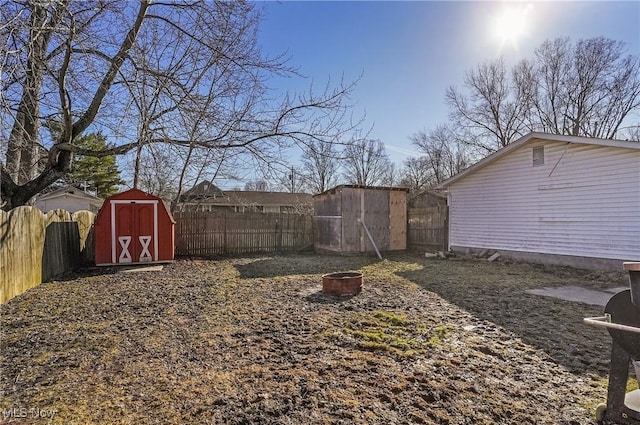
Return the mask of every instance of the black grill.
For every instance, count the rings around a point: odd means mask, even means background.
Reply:
[[[607,404],[598,406],[596,413],[598,420],[609,421],[622,424],[640,424],[640,390],[635,390],[626,394],[626,388],[629,375],[630,363],[634,364],[637,380],[640,369],[640,261],[631,263],[624,263],[624,267],[629,273],[630,289],[618,293],[609,300],[604,310],[604,316],[584,319],[587,324],[607,328],[612,340],[612,346],[608,388]]]

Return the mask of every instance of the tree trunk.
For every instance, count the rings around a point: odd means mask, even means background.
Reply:
[[[25,79],[23,85],[23,92],[12,130],[9,136],[6,160],[6,171],[16,184],[21,185],[29,181],[37,175],[38,149],[37,143],[39,128],[39,98],[42,86],[46,51],[49,37],[42,29],[46,27],[47,15],[47,10],[38,3],[34,1],[30,25],[30,42],[28,49]]]

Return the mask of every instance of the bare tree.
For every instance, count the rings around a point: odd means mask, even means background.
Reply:
[[[446,90],[445,100],[450,109],[451,121],[462,127],[466,131],[477,136],[469,142],[489,153],[497,150],[507,145],[527,131],[524,120],[523,113],[527,107],[527,103],[520,97],[520,93],[513,91],[503,60],[499,59],[494,61],[484,63],[467,72],[464,83],[466,94],[451,86]]]
[[[431,173],[431,169],[425,157],[410,157],[403,162],[403,166],[400,172],[400,176],[399,185],[408,188],[411,193],[417,193],[434,185],[433,174]]]
[[[158,144],[154,145],[148,145],[144,151],[137,153],[136,160],[145,165],[136,171],[135,166],[131,167],[137,174],[137,188],[167,200],[171,200],[176,198],[178,190],[177,177],[179,173],[178,165],[175,158],[179,156],[179,152],[173,152],[173,145],[165,146]]]
[[[530,104],[529,128],[560,134],[601,138],[615,138],[623,123],[630,113],[640,107],[640,58],[624,54],[624,43],[600,37],[579,41],[573,46],[567,38],[560,38],[544,42],[535,52],[535,58],[533,62],[524,61],[514,69],[514,82],[518,90],[528,92]]]
[[[335,186],[339,178],[340,158],[337,148],[334,144],[320,141],[310,141],[303,149],[303,153],[302,160],[306,185],[312,193],[321,193]]]
[[[344,176],[348,184],[352,184],[369,186],[382,184],[389,175],[391,167],[391,162],[385,148],[383,143],[378,140],[368,139],[354,139],[351,143],[347,144],[344,149],[344,157],[343,164]]]
[[[444,125],[440,125],[430,131],[421,131],[411,136],[410,138],[412,142],[424,155],[420,161],[421,165],[426,167],[425,172],[429,175],[428,182],[431,184],[437,184],[454,175],[460,172],[470,164],[470,157],[465,145],[460,138],[450,126]]]
[[[305,188],[306,181],[306,177],[300,169],[291,165],[285,172],[280,174],[278,180],[278,185],[280,189],[286,192],[293,193],[300,193],[304,192]]]
[[[466,133],[466,143],[482,150],[486,154],[503,147],[530,131],[541,131],[559,134],[604,138],[627,137],[621,130],[638,124],[628,121],[640,107],[640,56],[624,55],[624,43],[600,37],[579,41],[573,46],[566,37],[547,41],[537,48],[533,59],[520,61],[508,74],[502,59],[482,64],[467,73],[464,83],[464,92],[451,87],[446,92],[445,100],[450,109],[451,122]]]
[[[393,162],[389,161],[389,165],[386,172],[380,181],[382,185],[387,186],[395,186],[399,181],[399,171],[396,166]]]
[[[640,142],[640,124],[635,126],[631,126],[619,129],[619,138],[625,140]]]
[[[164,21],[153,20],[147,27],[132,50],[137,66],[134,80],[126,82],[139,115],[138,126],[138,145],[136,152],[133,183],[135,188],[141,168],[141,154],[144,149],[154,152],[168,149],[149,142],[167,133],[166,128],[170,125],[171,131],[186,135],[185,140],[195,141],[210,137],[210,125],[216,121],[222,113],[221,103],[236,101],[238,93],[260,89],[256,77],[260,70],[240,69],[234,58],[249,54],[255,49],[252,36],[246,36],[251,33],[256,23],[253,18],[233,22],[236,42],[231,46],[224,46],[217,38],[228,35],[229,27],[211,38],[225,50],[225,55],[212,55],[209,44],[196,42],[181,28],[163,25]],[[176,188],[171,204],[173,210],[178,206],[177,201],[184,190],[203,180],[212,181],[218,177],[233,178],[237,177],[233,170],[246,165],[238,158],[245,149],[205,149],[196,143],[168,145],[176,154],[172,157],[179,171],[176,175]],[[173,41],[174,49],[158,51],[155,47],[168,35]],[[286,69],[282,62],[262,62],[265,68]]]
[[[285,147],[310,140],[336,141],[356,125],[349,120],[347,98],[354,85],[340,83],[319,93],[310,90],[302,94],[273,98],[267,84],[271,75],[296,75],[282,57],[266,58],[260,50],[256,35],[260,16],[251,2],[195,2],[185,3],[140,1],[136,4],[109,0],[89,1],[54,0],[49,2],[6,2],[2,8],[2,16],[7,24],[0,27],[0,39],[7,40],[1,53],[3,94],[0,112],[4,124],[0,134],[6,156],[1,168],[2,207],[7,210],[23,204],[67,172],[73,153],[92,157],[136,152],[138,176],[147,146],[163,143],[181,147],[186,163],[190,164],[189,152],[218,150],[244,153],[268,166]],[[101,151],[82,150],[72,142],[90,128],[104,133],[114,147]],[[48,138],[41,130],[43,120],[53,118],[62,123],[63,130],[58,138]]]

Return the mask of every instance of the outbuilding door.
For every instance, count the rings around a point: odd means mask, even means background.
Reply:
[[[111,204],[112,232],[112,264],[153,262],[158,260],[157,228],[158,216],[158,201],[132,200],[113,200]]]

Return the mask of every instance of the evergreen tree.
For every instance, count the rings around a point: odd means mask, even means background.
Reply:
[[[120,177],[115,156],[96,157],[79,155],[75,154],[70,167],[70,172],[65,178],[66,183],[81,188],[88,187],[96,190],[98,197],[105,198],[118,192],[118,186],[125,183]],[[100,133],[90,133],[74,140],[74,145],[92,151],[101,151],[110,148],[106,141],[105,137]]]

